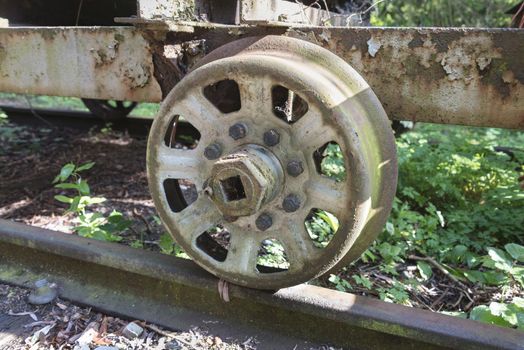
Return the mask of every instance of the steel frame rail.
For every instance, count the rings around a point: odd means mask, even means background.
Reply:
[[[111,313],[151,322],[174,329],[186,329],[192,326],[211,326],[221,337],[241,333],[258,336],[261,347],[272,347],[277,338],[281,345],[298,344],[298,348],[311,346],[298,339],[355,349],[440,349],[445,348],[468,349],[524,349],[524,333],[422,310],[386,303],[365,297],[330,290],[310,285],[301,285],[271,293],[230,285],[231,302],[225,303],[218,297],[217,280],[190,261],[130,248],[125,246],[92,240],[24,225],[0,219],[0,281],[27,287],[38,279],[45,278],[58,284],[61,297]]]
[[[388,115],[392,119],[449,124],[524,129],[524,66],[521,59],[524,55],[524,30],[512,29],[314,27],[297,26],[225,25],[211,23],[159,21],[135,23],[136,27],[16,27],[0,28],[0,91],[107,99],[157,102],[162,100],[167,94],[201,58],[212,50],[229,42],[249,36],[255,38],[267,35],[280,35],[293,37],[312,42],[333,52],[350,64],[361,74],[378,96]]]

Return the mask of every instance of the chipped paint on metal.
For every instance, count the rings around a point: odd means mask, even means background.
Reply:
[[[104,99],[140,101],[161,101],[160,84],[153,78],[154,70],[150,44],[139,31],[129,27],[94,27],[20,28],[0,28],[0,90],[9,92],[69,96]]]
[[[524,129],[524,67],[521,62],[524,52],[524,32],[504,29],[453,29],[343,28],[312,29],[308,31],[300,27],[300,35],[294,29],[288,30],[288,35],[311,41],[330,49],[360,72],[379,97],[390,117],[394,119],[480,126],[491,126]],[[312,32],[318,37],[327,31],[331,32],[331,41],[309,40]]]
[[[471,81],[480,79],[483,71],[489,66],[493,59],[501,57],[500,50],[494,47],[494,43],[489,36],[478,36],[476,37],[465,37],[452,42],[445,53],[438,54],[436,60],[440,62],[450,81],[457,80],[461,80],[468,85]]]
[[[95,61],[96,66],[103,66],[101,65],[109,64],[113,62],[117,56],[118,44],[120,43],[116,40],[111,40],[107,45],[97,49],[93,48],[89,50],[92,52]]]
[[[368,52],[370,56],[375,57],[382,45],[380,42],[374,40],[374,38],[372,38],[367,41],[368,47]]]

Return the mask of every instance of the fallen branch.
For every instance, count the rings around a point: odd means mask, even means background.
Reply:
[[[449,272],[448,270],[435,260],[433,258],[429,257],[422,257],[414,255],[410,255],[409,254],[408,259],[412,260],[425,261],[431,264],[435,267],[446,276],[454,282],[459,285],[467,291],[469,292],[469,288],[463,283]]]

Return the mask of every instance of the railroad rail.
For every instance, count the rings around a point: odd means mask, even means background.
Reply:
[[[217,289],[218,279],[204,271],[191,261],[132,248],[28,226],[0,219],[0,281],[29,288],[37,280],[45,278],[58,284],[60,296],[71,301],[91,306],[102,311],[134,319],[141,319],[172,329],[186,329],[192,326],[212,327],[213,331],[224,337],[239,333],[257,335],[261,348],[269,348],[277,339],[282,347],[298,345],[297,349],[313,346],[305,341],[354,349],[504,349],[513,350],[524,349],[524,334],[518,331],[383,302],[373,299],[304,284],[274,292],[257,290],[231,285],[229,292],[231,301],[226,303],[220,299]]]
[[[29,108],[10,104],[8,105],[0,105],[0,110],[4,111],[8,116],[10,121],[19,125],[23,125],[33,127],[66,127],[83,130],[88,130],[94,127],[102,127],[107,126],[107,122],[95,116],[89,112],[62,109],[40,108]],[[121,131],[125,131],[134,136],[146,137],[150,129],[153,120],[152,118],[132,117],[128,117],[109,122],[112,130]],[[188,122],[181,120],[178,127],[181,135],[188,137],[195,137],[195,131]]]
[[[68,127],[83,130],[88,130],[94,127],[103,127],[107,125],[107,122],[96,117],[89,112],[83,111],[62,109],[40,108],[30,108],[12,105],[0,105],[0,110],[4,111],[8,116],[10,121],[20,125],[35,127]],[[128,117],[110,122],[111,130],[126,131],[133,135],[146,137],[153,119]]]

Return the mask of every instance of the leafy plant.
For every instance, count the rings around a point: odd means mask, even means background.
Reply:
[[[74,222],[77,224],[73,229],[75,232],[84,237],[107,241],[119,241],[123,238],[119,235],[130,227],[131,222],[124,217],[122,213],[113,210],[107,217],[100,213],[87,211],[91,206],[105,202],[105,198],[91,196],[91,190],[86,180],[79,174],[90,169],[96,164],[93,161],[82,165],[78,166],[73,163],[69,163],[63,166],[53,182],[58,189],[73,191],[72,195],[65,195],[61,194],[53,197],[58,201],[69,205],[67,212],[75,216]]]
[[[409,305],[418,302],[416,298],[421,284],[431,286],[438,280],[447,280],[453,284],[476,290],[491,288],[494,298],[498,289],[502,295],[519,297],[524,294],[523,272],[524,246],[524,194],[519,187],[517,179],[524,157],[518,146],[524,144],[524,133],[501,130],[417,124],[414,130],[397,139],[399,163],[399,187],[389,220],[379,237],[357,262],[349,266],[342,272],[329,278],[329,284],[339,290],[361,291],[365,293],[378,293],[383,300]],[[462,315],[459,304],[447,311]],[[510,154],[497,151],[502,145],[511,150]],[[311,227],[322,236],[322,225]],[[364,282],[362,277],[366,277],[372,284]],[[505,299],[492,300],[503,304]],[[376,271],[371,274],[361,271]],[[479,305],[473,304],[470,310]]]
[[[505,13],[518,2],[511,0],[396,0],[388,0],[383,2],[377,2],[376,11],[372,13],[371,24],[378,26],[431,26],[454,27],[460,26],[475,27],[508,27],[511,17]]]
[[[275,240],[271,239],[267,239],[262,242],[261,250],[260,248],[257,260],[257,264],[269,267],[284,269],[289,268],[289,264],[284,248],[281,243]]]
[[[329,243],[337,231],[339,227],[339,223],[337,218],[332,214],[328,212],[321,210],[316,210],[305,220],[305,225],[309,235],[316,247],[322,248],[326,247]]]
[[[500,326],[517,328],[524,331],[524,298],[514,297],[511,303],[503,303],[493,302],[488,305],[490,306],[482,305],[478,306],[473,309],[470,314],[470,319],[486,323]]]
[[[160,248],[162,253],[168,255],[173,255],[177,257],[187,259],[191,259],[173,239],[168,233],[163,233],[165,234],[162,234],[158,242],[158,244]]]

